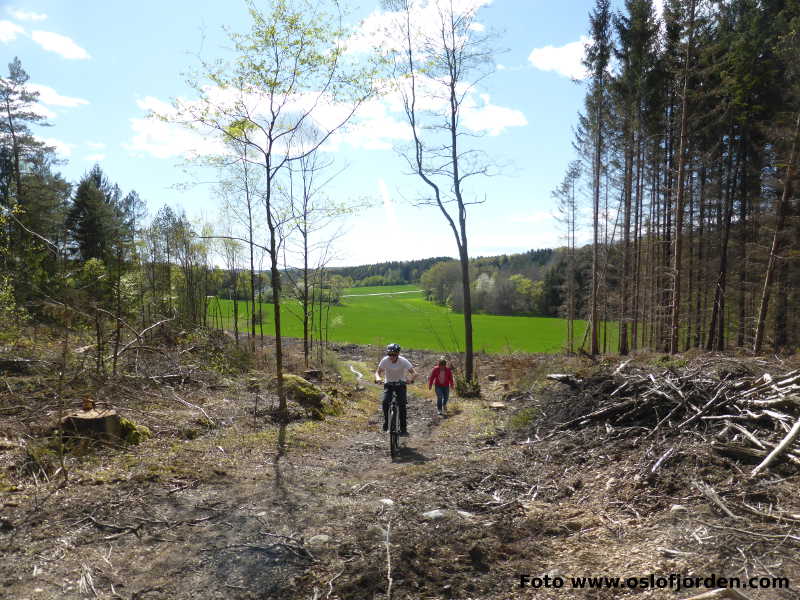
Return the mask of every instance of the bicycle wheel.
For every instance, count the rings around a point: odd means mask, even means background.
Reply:
[[[391,403],[389,415],[389,431],[390,455],[393,459],[397,455],[399,447],[399,436],[397,420],[397,408],[395,403]]]

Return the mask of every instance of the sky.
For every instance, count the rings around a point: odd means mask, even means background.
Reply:
[[[214,174],[188,165],[185,157],[204,149],[209,142],[177,126],[147,118],[150,110],[165,110],[175,98],[192,101],[186,75],[206,60],[226,55],[232,47],[226,31],[246,32],[250,24],[244,4],[236,0],[141,0],[134,2],[39,0],[0,0],[0,55],[3,75],[8,75],[5,65],[17,56],[30,77],[29,86],[40,93],[38,110],[47,117],[50,127],[37,129],[37,135],[55,148],[64,162],[58,168],[66,179],[75,183],[96,163],[125,193],[134,190],[146,201],[150,217],[166,204],[197,222],[219,223],[220,200],[215,193]],[[480,135],[475,141],[501,169],[494,177],[469,179],[465,191],[470,201],[467,224],[470,256],[484,256],[564,245],[551,193],[563,179],[569,162],[574,159],[573,132],[585,95],[581,62],[593,0],[463,0],[478,4],[477,27],[496,33],[495,72],[472,93],[464,122],[468,132]],[[420,187],[397,151],[410,133],[396,102],[382,97],[363,106],[351,128],[341,133],[324,150],[340,173],[327,191],[335,202],[369,202],[344,221],[332,255],[331,265],[353,265],[458,254],[453,234],[437,208],[415,204]],[[346,2],[354,25],[362,35],[383,18],[379,2],[365,0],[359,5]]]

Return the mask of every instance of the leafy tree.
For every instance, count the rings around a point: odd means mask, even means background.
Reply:
[[[269,257],[274,315],[275,353],[279,410],[286,415],[286,401],[283,384],[283,359],[280,305],[281,301],[280,257],[285,225],[289,211],[281,203],[278,185],[279,178],[290,163],[309,155],[350,119],[359,105],[372,93],[370,75],[350,68],[342,41],[344,35],[338,14],[327,13],[323,5],[305,0],[275,0],[262,12],[253,0],[248,0],[251,27],[249,32],[231,35],[237,57],[233,64],[203,64],[201,74],[193,83],[199,100],[192,103],[177,103],[178,120],[185,124],[212,130],[224,140],[242,144],[248,151],[244,156],[263,170],[262,199],[268,232],[267,253]],[[327,128],[318,120],[316,126],[320,132],[311,143],[305,132],[311,128],[323,104],[337,102],[344,115]]]

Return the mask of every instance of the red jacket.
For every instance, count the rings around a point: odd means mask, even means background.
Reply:
[[[439,385],[439,376],[441,367],[437,365],[438,366],[434,367],[428,380],[428,384],[429,390],[434,384]],[[446,386],[454,387],[454,382],[452,369],[449,367],[443,367],[445,371]]]

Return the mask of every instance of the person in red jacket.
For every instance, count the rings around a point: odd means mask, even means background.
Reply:
[[[440,416],[446,413],[446,406],[448,401],[450,388],[454,387],[454,382],[452,369],[448,367],[446,359],[443,357],[439,359],[437,366],[433,368],[428,380],[428,389],[435,385],[435,389],[437,398],[437,411]]]

